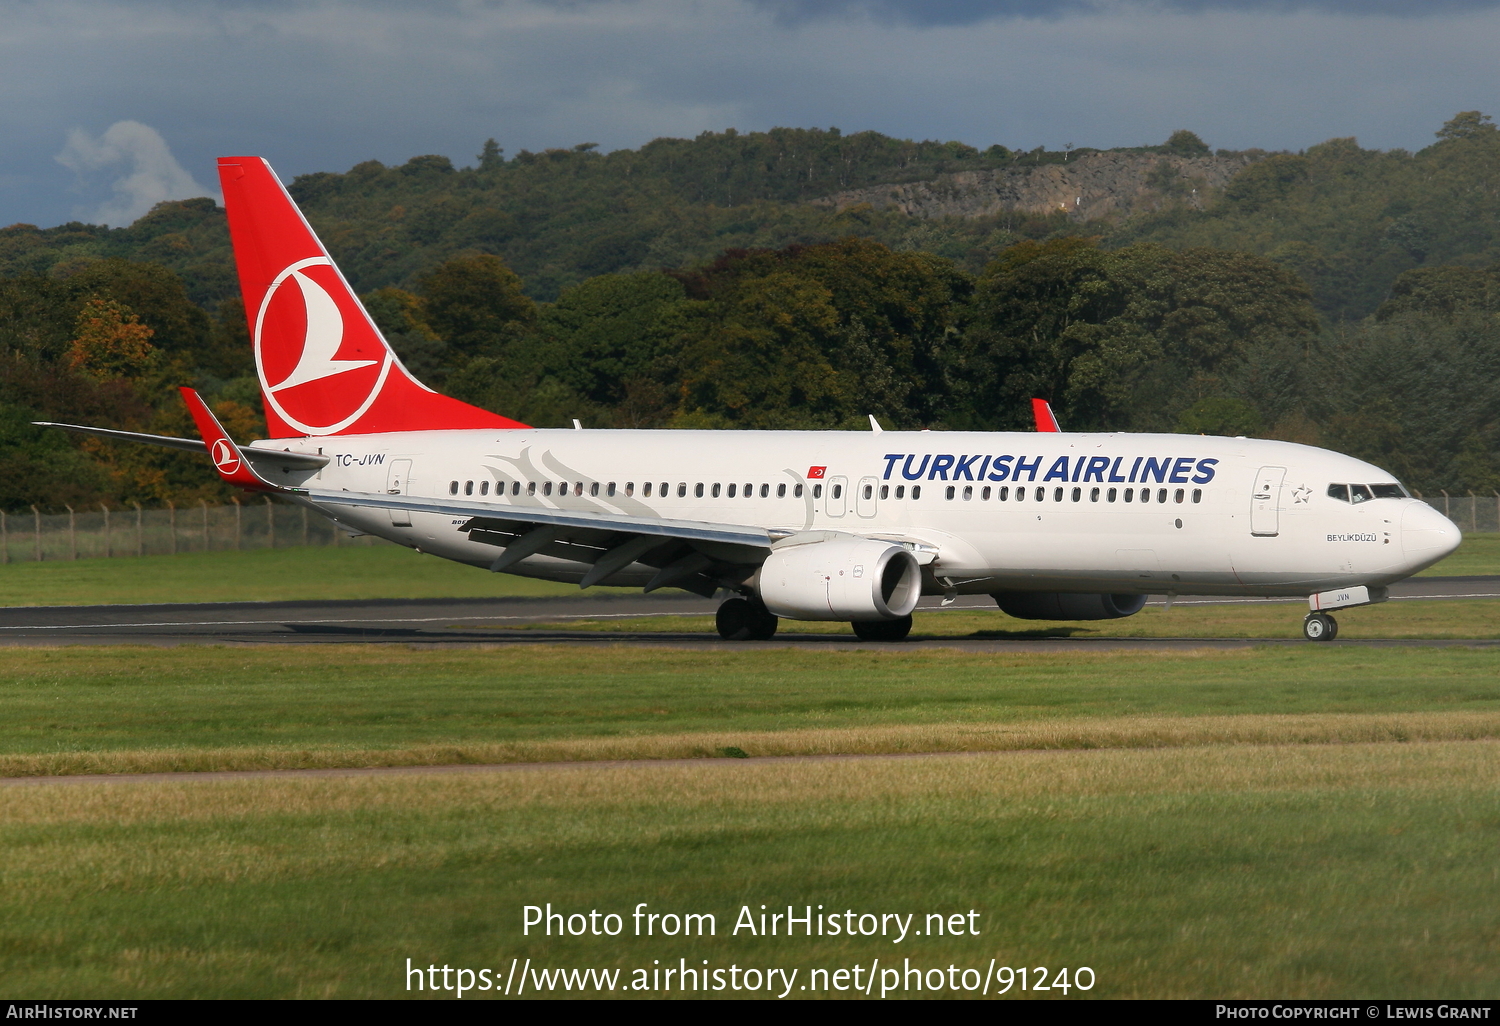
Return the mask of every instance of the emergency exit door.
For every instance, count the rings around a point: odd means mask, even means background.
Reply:
[[[1286,468],[1280,467],[1262,467],[1257,473],[1252,493],[1251,514],[1251,534],[1255,536],[1271,537],[1279,534],[1279,514],[1282,486]]]
[[[409,472],[412,464],[412,460],[395,460],[390,464],[388,472],[387,493],[391,495],[402,495],[407,494]],[[392,526],[409,527],[411,523],[409,510],[389,510]]]

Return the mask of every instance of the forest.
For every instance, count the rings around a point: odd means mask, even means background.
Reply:
[[[1191,200],[1164,175],[1151,210],[1110,221],[1013,211],[972,218],[925,219],[863,205],[838,212],[810,201],[856,185],[947,180],[970,168],[1001,174],[1075,160],[1088,150],[1026,152],[807,129],[717,133],[601,155],[592,145],[507,157],[492,139],[464,169],[437,155],[297,178],[289,187],[407,366],[426,383],[537,426],[701,428],[867,428],[870,413],[888,428],[1027,429],[1031,395],[1051,399],[1065,429],[1236,433],[1319,444],[1372,460],[1420,490],[1488,493],[1500,484],[1500,134],[1486,115],[1467,111],[1446,122],[1421,152],[1363,150],[1352,140],[1333,140],[1300,153],[1251,153],[1223,190]],[[164,203],[130,227],[12,225],[0,234],[0,509],[223,500],[228,494],[191,455],[84,440],[29,425],[32,420],[59,420],[178,435],[192,431],[174,386],[195,384],[240,439],[264,430],[223,213],[210,199]],[[1207,154],[1200,137],[1183,130],[1140,154]]]

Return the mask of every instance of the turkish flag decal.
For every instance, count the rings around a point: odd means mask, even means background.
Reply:
[[[826,470],[826,466],[811,466],[807,474],[808,479],[820,479],[824,478]]]

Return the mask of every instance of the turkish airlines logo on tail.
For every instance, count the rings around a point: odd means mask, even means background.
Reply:
[[[236,454],[232,445],[226,440],[221,438],[215,441],[212,446],[212,458],[217,468],[226,475],[232,474],[240,467],[240,459]]]
[[[281,271],[264,294],[255,320],[254,345],[258,373],[267,404],[290,426],[309,435],[337,432],[349,426],[370,408],[384,384],[393,362],[390,354],[369,325],[327,256],[299,260]],[[348,339],[350,324],[359,337]],[[355,351],[339,356],[350,343]]]

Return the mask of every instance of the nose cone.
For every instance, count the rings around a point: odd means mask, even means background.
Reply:
[[[1406,508],[1401,519],[1401,537],[1404,555],[1413,572],[1429,566],[1447,556],[1457,548],[1461,540],[1461,533],[1455,524],[1425,502],[1413,501]]]

